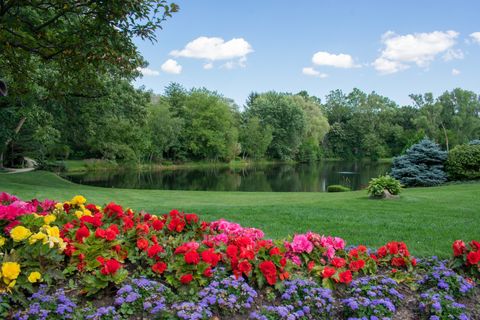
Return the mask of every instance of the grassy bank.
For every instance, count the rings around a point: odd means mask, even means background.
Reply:
[[[288,164],[294,164],[294,161],[286,162],[263,160],[259,161],[239,160],[232,161],[228,163],[220,162],[204,162],[206,161],[195,162],[177,163],[167,162],[159,164],[134,164],[129,166],[120,164],[110,161],[95,159],[87,159],[83,160],[69,160],[56,162],[60,165],[63,165],[67,173],[77,173],[89,171],[106,170],[113,170],[125,168],[134,168],[138,170],[172,170],[183,169],[206,168],[210,168],[214,167],[221,168],[243,168],[254,165]]]
[[[77,194],[82,194],[93,202],[102,203],[113,201],[135,209],[143,209],[154,213],[165,212],[173,208],[197,213],[207,220],[223,218],[238,222],[246,226],[261,228],[269,237],[280,238],[296,232],[315,231],[323,234],[343,237],[351,244],[362,243],[371,246],[379,246],[390,240],[404,240],[411,248],[413,253],[421,256],[430,255],[449,256],[451,251],[450,246],[453,241],[461,238],[467,240],[480,238],[480,184],[458,184],[432,188],[406,189],[398,200],[369,200],[364,191],[340,193],[274,193],[174,191],[115,189],[101,188],[79,185],[64,180],[52,173],[39,171],[19,174],[0,174],[0,190],[15,194],[25,199],[36,198],[51,198],[57,200],[66,200]]]

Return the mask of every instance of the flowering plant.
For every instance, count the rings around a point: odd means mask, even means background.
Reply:
[[[480,241],[472,240],[467,246],[464,241],[460,240],[456,240],[452,245],[453,253],[453,259],[451,263],[452,268],[464,271],[471,276],[475,278],[480,279]]]

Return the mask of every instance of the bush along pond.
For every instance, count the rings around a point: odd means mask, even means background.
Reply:
[[[198,215],[173,210],[166,214],[153,214],[141,211],[137,212],[114,203],[101,206],[90,203],[81,195],[64,202],[31,200],[26,202],[6,193],[0,193],[1,251],[0,313],[4,318],[23,319],[319,319],[479,319],[480,242],[458,240],[453,243],[451,260],[440,260],[435,257],[414,258],[403,241],[391,241],[376,249],[359,244],[350,246],[342,238],[309,232],[278,240],[265,239],[263,231],[224,220],[210,222],[202,221]]]

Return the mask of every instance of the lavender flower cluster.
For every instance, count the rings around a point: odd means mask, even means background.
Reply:
[[[447,261],[439,260],[436,256],[429,259],[421,261],[421,266],[426,269],[426,273],[418,282],[421,293],[420,296],[419,308],[422,315],[431,320],[450,319],[469,320],[465,306],[454,299],[465,296],[472,292],[474,288],[474,284],[469,282],[463,277],[447,267]]]
[[[161,316],[168,312],[167,305],[174,295],[167,287],[157,282],[143,278],[132,279],[131,284],[127,284],[121,287],[117,292],[114,303],[119,314],[126,316],[134,314],[140,314],[147,313],[149,318]]]
[[[466,280],[466,279],[451,269],[447,267],[447,261],[441,261],[436,257],[432,257],[431,259],[422,261],[421,264],[428,272],[417,282],[420,286],[421,291],[425,291],[431,288],[436,288],[442,292],[458,297],[465,296],[474,289],[474,285]]]
[[[350,286],[350,297],[342,300],[345,314],[349,320],[366,319],[374,320],[377,319],[390,319],[396,311],[398,306],[404,298],[397,290],[397,282],[389,277],[383,276],[366,276],[353,281]]]
[[[454,298],[448,294],[435,292],[433,288],[420,295],[420,300],[419,307],[421,312],[427,319],[432,320],[448,319],[469,320],[469,318],[466,313],[465,305],[456,302]]]
[[[206,287],[199,292],[200,304],[218,312],[227,313],[236,313],[242,310],[251,308],[255,298],[257,297],[257,292],[252,287],[247,284],[243,278],[236,279],[232,276],[221,280],[215,279]]]
[[[36,319],[40,320],[51,319],[70,319],[74,318],[77,305],[69,298],[65,294],[64,289],[58,289],[53,293],[49,293],[46,285],[41,285],[38,291],[32,294],[28,299],[28,307],[21,311],[16,312],[13,317],[14,319],[21,320]]]
[[[284,286],[279,299],[279,305],[270,305],[262,306],[259,311],[253,312],[249,315],[251,319],[265,320],[270,319],[285,319],[289,320],[302,319],[323,319],[330,318],[333,312],[332,308],[334,301],[331,290],[320,287],[314,281],[299,279],[285,281]]]

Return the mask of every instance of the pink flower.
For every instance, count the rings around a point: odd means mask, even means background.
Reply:
[[[334,247],[330,246],[328,246],[326,252],[323,254],[325,255],[330,259],[332,259],[335,255],[335,251]]]
[[[290,258],[292,262],[299,266],[301,266],[302,263],[300,259],[297,255],[292,255]]]
[[[305,252],[309,253],[313,250],[313,246],[312,242],[309,241],[307,236],[302,234],[303,235],[295,235],[291,244],[292,250],[297,253],[300,253]]]

